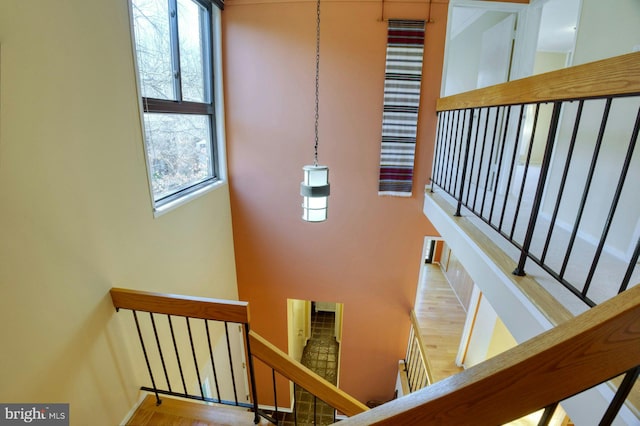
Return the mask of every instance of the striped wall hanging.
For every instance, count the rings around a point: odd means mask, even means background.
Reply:
[[[388,39],[384,88],[384,107],[383,112],[379,183],[379,195],[411,196],[413,175],[422,72],[425,30],[425,21],[405,20],[388,20]]]

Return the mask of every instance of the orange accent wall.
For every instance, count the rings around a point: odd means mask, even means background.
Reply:
[[[287,350],[287,298],[345,303],[339,386],[361,401],[390,399],[393,394],[398,360],[404,357],[409,327],[409,311],[414,305],[424,235],[438,235],[422,212],[423,192],[431,170],[436,121],[435,105],[440,89],[447,11],[446,1],[431,4],[432,23],[427,25],[421,106],[413,197],[378,197],[378,180],[387,24],[381,21],[381,3],[361,2],[326,2],[321,5],[320,120],[319,160],[330,167],[331,192],[328,222],[307,224],[301,220],[301,198],[299,191],[303,165],[313,162],[314,122],[315,2],[252,2],[227,0],[223,16],[223,41],[227,139],[231,202],[239,297],[250,302],[252,328],[283,350]],[[385,18],[425,19],[428,8],[424,3],[390,3],[385,6]]]

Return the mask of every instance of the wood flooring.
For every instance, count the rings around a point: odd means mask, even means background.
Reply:
[[[456,295],[437,264],[425,264],[425,277],[420,284],[414,310],[420,326],[420,332],[424,339],[432,370],[433,378],[436,382],[462,371],[462,367],[456,366],[455,361],[466,317],[466,313]]]
[[[236,407],[215,406],[161,396],[162,403],[158,407],[154,395],[148,395],[141,404],[128,422],[126,426],[234,426],[253,425],[253,413],[244,408]],[[261,424],[268,424],[263,418]]]

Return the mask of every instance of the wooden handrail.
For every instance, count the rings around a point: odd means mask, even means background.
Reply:
[[[459,94],[438,99],[436,110],[442,111],[478,107],[521,104],[559,100],[582,99],[604,96],[610,96],[640,94],[640,51],[624,55],[559,70],[533,76]]]
[[[368,407],[335,386],[286,354],[254,331],[250,331],[249,335],[250,337],[251,353],[267,365],[288,379],[299,385],[320,399],[346,415],[351,416],[367,411]]]
[[[504,424],[608,380],[640,364],[640,284],[570,320],[505,352],[462,372],[402,398],[393,401],[341,422],[346,426],[352,425],[475,424]]]
[[[226,300],[142,291],[118,288],[112,288],[110,292],[114,307],[139,311],[158,313],[211,320],[241,323],[249,323],[248,302]]]
[[[433,377],[432,370],[429,359],[426,352],[426,345],[423,338],[415,311],[412,309],[410,313],[410,317],[412,326],[414,330],[414,335],[419,347],[420,354],[423,364],[425,368],[429,384],[434,383]]]

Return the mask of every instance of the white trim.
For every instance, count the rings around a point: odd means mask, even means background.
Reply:
[[[155,218],[157,218],[191,201],[204,195],[209,192],[219,188],[227,185],[227,181],[218,180],[206,186],[195,191],[190,192],[176,199],[162,205],[158,207],[154,207],[153,213]]]
[[[455,361],[456,365],[464,368],[464,364],[468,347],[470,341],[477,312],[482,294],[477,285],[474,284],[470,299],[470,303],[460,340],[458,351]]]
[[[148,395],[152,395],[152,393],[144,391],[139,391],[139,393],[138,400],[135,402],[133,406],[125,416],[121,422],[118,424],[122,425],[126,425],[131,419],[137,410],[144,400]]]
[[[401,192],[389,191],[379,191],[378,194],[380,196],[390,196],[407,197],[407,198],[412,196],[412,193]]]
[[[218,167],[218,177],[220,181],[226,182],[228,178],[227,171],[226,135],[223,81],[222,50],[221,10],[213,6],[211,25],[212,23],[213,44],[212,48],[213,52],[212,59],[213,86],[214,98],[214,115],[216,124],[215,128],[216,134],[217,163]]]

